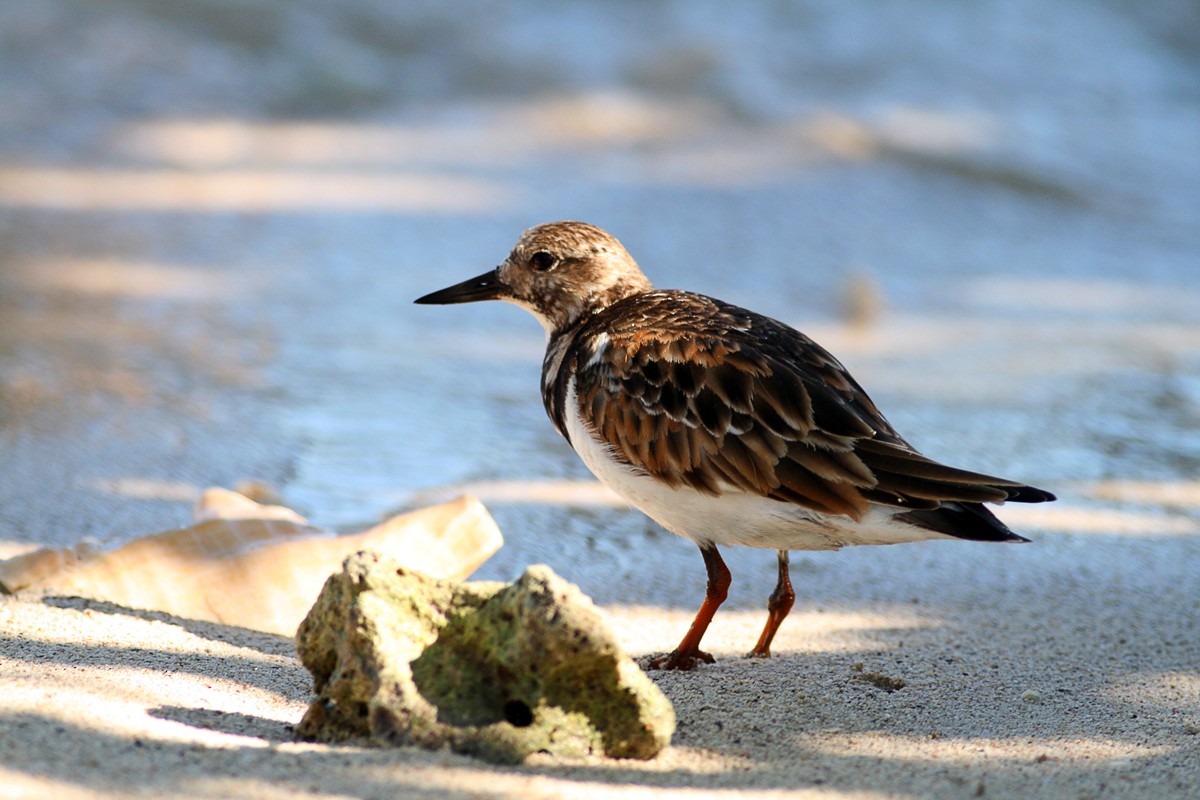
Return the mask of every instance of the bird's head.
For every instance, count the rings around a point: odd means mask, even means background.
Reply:
[[[419,304],[452,304],[496,299],[508,301],[528,310],[539,320],[549,335],[568,327],[584,316],[599,311],[624,297],[651,290],[651,284],[619,241],[606,231],[587,223],[564,221],[539,225],[525,231],[503,263],[484,274],[417,299]]]

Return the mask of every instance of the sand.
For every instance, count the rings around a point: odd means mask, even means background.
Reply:
[[[794,568],[802,598],[777,639],[777,657],[762,662],[737,655],[755,639],[763,614],[735,592],[705,641],[719,661],[696,672],[653,674],[676,707],[680,725],[672,746],[653,761],[537,759],[521,767],[499,767],[452,753],[295,743],[292,734],[310,696],[310,683],[287,638],[71,598],[0,598],[0,798],[306,798],[693,797],[904,798],[914,797],[1195,798],[1200,767],[1200,680],[1196,660],[1198,587],[1196,536],[1047,535],[1034,545],[994,547],[937,543],[796,557]],[[626,646],[634,655],[662,649],[682,634],[692,613],[680,603],[604,606]],[[729,558],[736,579],[762,589],[768,571],[750,581],[746,571],[770,554],[738,551]],[[671,537],[647,537],[647,563],[683,544]],[[698,562],[693,573],[675,577],[698,602],[702,573]],[[642,573],[650,598],[670,583],[647,566]]]
[[[768,662],[741,658],[757,637],[775,570],[772,552],[726,552],[735,583],[705,642],[719,662],[691,674],[656,674],[680,719],[673,746],[653,762],[543,761],[505,769],[448,753],[316,746],[291,741],[311,690],[286,638],[71,599],[0,598],[0,798],[448,798],[453,797],[1200,798],[1200,336],[1197,274],[1195,3],[1010,3],[940,4],[794,4],[732,16],[721,4],[507,4],[498,16],[438,3],[11,0],[1,3],[0,166],[0,555],[92,537],[107,545],[183,523],[200,488],[254,477],[275,485],[320,525],[355,523],[421,491],[467,480],[520,481],[517,503],[491,487],[506,544],[478,577],[507,580],[542,561],[597,599],[634,655],[664,650],[680,639],[704,591],[696,549],[626,512],[529,493],[528,482],[585,477],[543,416],[537,384],[543,334],[518,310],[416,311],[411,299],[496,264],[523,226],[561,217],[586,218],[618,232],[661,285],[703,290],[798,324],[844,359],[912,442],[942,461],[1042,484],[1063,499],[1047,509],[1005,509],[1002,516],[1035,542],[1015,548],[936,543],[792,557],[798,600]],[[832,329],[845,277],[861,271],[883,291],[884,315],[873,338]]]

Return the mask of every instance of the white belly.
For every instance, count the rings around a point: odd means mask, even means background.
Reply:
[[[893,520],[896,511],[882,506],[872,507],[862,522],[839,516],[823,515],[793,504],[743,492],[733,488],[718,496],[705,495],[689,487],[671,487],[615,459],[610,446],[598,440],[580,417],[572,378],[565,404],[566,426],[572,445],[592,473],[620,496],[668,530],[700,544],[737,545],[784,550],[825,550],[860,544],[887,544],[951,537]]]

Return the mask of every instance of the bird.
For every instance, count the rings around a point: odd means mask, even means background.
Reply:
[[[767,621],[749,656],[769,658],[772,640],[796,600],[789,573],[789,552],[943,539],[995,542],[1029,542],[1002,523],[984,503],[1054,501],[1053,493],[1015,481],[944,465],[920,453],[895,430],[865,391],[836,358],[805,334],[772,318],[699,293],[656,289],[618,239],[599,227],[575,220],[539,224],[523,232],[504,262],[481,275],[418,298],[415,303],[442,305],[501,299],[530,311],[546,331],[546,347],[541,376],[541,395],[550,420],[590,470],[603,483],[664,528],[698,545],[707,572],[706,595],[689,629],[673,652],[647,661],[652,669],[690,670],[715,659],[699,646],[714,615],[727,596],[732,577],[717,547],[738,545],[777,550],[777,583],[767,602]]]

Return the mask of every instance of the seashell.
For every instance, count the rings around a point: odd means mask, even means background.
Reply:
[[[206,620],[291,636],[316,599],[328,576],[340,570],[343,560],[355,552],[369,550],[385,553],[406,567],[437,578],[459,581],[467,577],[502,545],[502,536],[492,517],[476,498],[466,497],[394,517],[365,531],[339,535],[291,519],[207,518],[191,526],[141,537],[108,552],[95,552],[89,547],[31,552],[0,563],[0,589],[11,593],[29,591],[94,598],[133,608],[163,611],[184,618]],[[238,501],[222,507],[227,498],[222,498],[215,506],[205,506],[205,513],[254,511]]]
[[[193,509],[193,521],[200,522],[215,519],[235,520],[242,519],[275,519],[292,521],[302,525],[307,524],[308,520],[290,508],[279,505],[262,505],[243,493],[218,487],[211,487],[204,491]]]

